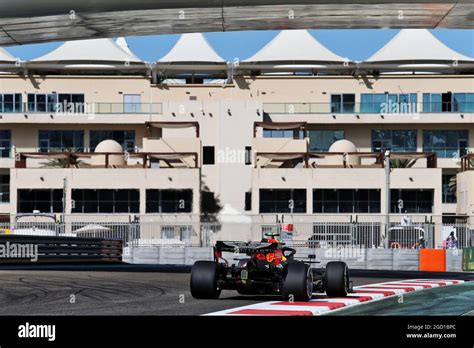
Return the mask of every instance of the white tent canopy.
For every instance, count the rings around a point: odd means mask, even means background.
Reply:
[[[14,57],[8,52],[4,49],[0,47],[0,62],[15,62],[16,60],[16,58]]]
[[[142,63],[142,61],[133,54],[128,53],[111,39],[92,39],[90,40],[67,41],[53,51],[35,59],[31,60],[31,62],[38,63],[43,63],[86,62],[90,63],[105,62],[116,62]]]
[[[82,232],[95,232],[106,231],[110,231],[110,228],[102,226],[103,225],[93,224],[89,224],[85,226],[78,229],[74,231],[75,233]]]
[[[437,39],[431,32],[426,29],[403,29],[378,51],[364,62],[376,63],[374,62],[411,62],[430,61],[428,62],[439,61],[446,62],[461,61],[474,62],[474,59],[461,54],[453,50]]]
[[[242,62],[249,63],[272,62],[335,62],[339,63],[344,61],[344,58],[339,56],[328,49],[318,41],[306,30],[282,30],[279,34],[268,43],[264,47],[251,57]]]
[[[135,58],[136,58],[137,61],[141,61],[140,60],[130,49],[128,43],[124,37],[120,37],[114,42],[129,55]]]
[[[219,56],[206,39],[202,33],[193,33],[191,34],[183,34],[179,39],[175,45],[165,56],[158,60],[158,63],[223,63],[227,62],[223,58]]]
[[[218,220],[222,223],[251,223],[251,217],[239,211],[228,204],[226,204],[221,210],[218,215]]]

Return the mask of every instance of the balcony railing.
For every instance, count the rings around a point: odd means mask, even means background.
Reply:
[[[77,152],[51,152],[45,153],[23,152],[17,154],[15,160],[15,169],[30,168],[26,159],[43,160],[50,161],[42,164],[41,168],[79,168],[83,169],[92,168],[157,168],[154,164],[161,161],[166,164],[166,168],[199,168],[198,155],[196,152],[147,152],[127,153],[117,152],[95,152],[91,153]],[[134,164],[129,164],[129,159],[140,160]],[[96,162],[90,160],[94,158],[100,159]],[[119,162],[123,164],[112,164]],[[116,160],[120,157],[120,161]],[[38,168],[37,166],[32,168]]]
[[[474,154],[472,153],[468,154],[467,154],[462,157],[461,158],[461,172],[467,171],[470,170],[474,170]]]
[[[349,153],[336,152],[255,152],[255,168],[266,168],[272,160],[278,163],[278,168],[283,168],[285,169],[294,168],[384,168],[384,154],[381,152],[351,152]],[[410,168],[420,159],[426,159],[426,168],[437,168],[437,158],[436,153],[426,152],[407,152],[403,153],[391,153],[390,158],[391,161],[399,161],[397,166],[390,164],[396,168]],[[331,164],[314,162],[310,163],[310,160],[330,160]],[[262,166],[259,165],[260,158],[270,161]],[[370,163],[362,163],[362,160],[369,160]],[[296,166],[301,163],[301,167]],[[275,168],[270,165],[269,168]]]
[[[77,103],[14,103],[0,103],[0,113],[29,113],[42,114],[46,113],[65,114],[162,114],[163,110],[162,103],[119,103],[97,102],[79,102]]]
[[[283,103],[263,103],[263,109],[265,113],[274,114],[369,114],[373,113],[380,114],[403,114],[426,113],[474,113],[474,102],[437,102],[425,103],[419,102],[415,103],[386,101],[388,102],[360,103],[319,103],[305,102]]]

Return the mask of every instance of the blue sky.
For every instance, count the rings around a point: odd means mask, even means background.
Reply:
[[[397,30],[383,29],[362,30],[346,29],[338,30],[311,30],[311,32],[320,42],[339,55],[354,60],[365,60],[379,49],[399,31]],[[248,31],[244,32],[222,32],[205,34],[208,40],[222,57],[230,61],[236,58],[243,59],[247,58],[257,51],[276,35],[279,31]],[[127,37],[128,44],[134,53],[142,59],[151,62],[157,60],[168,52],[177,40],[180,35],[162,35],[158,36]],[[446,29],[431,31],[435,36],[451,48],[465,55],[474,57],[474,30],[460,30]],[[49,43],[11,47],[6,49],[14,55],[26,60],[40,56],[57,47],[61,43]]]

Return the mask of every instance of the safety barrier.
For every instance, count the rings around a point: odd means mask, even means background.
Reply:
[[[113,239],[90,238],[68,237],[34,236],[2,235],[0,238],[0,263],[27,263],[31,262],[50,263],[59,263],[122,262],[122,254],[123,244],[121,240]]]
[[[472,248],[467,248],[463,249],[462,266],[463,271],[474,271],[474,247],[470,247]]]
[[[437,271],[442,272],[446,271],[446,251],[443,249],[420,249],[420,271]]]
[[[371,249],[346,247],[328,248],[320,248],[296,247],[296,257],[307,261],[309,255],[314,255],[312,267],[317,268],[325,267],[328,262],[335,261],[345,261],[350,269],[389,270],[418,271],[462,271],[463,250],[425,249],[389,249],[377,248]],[[192,265],[199,260],[213,260],[213,249],[208,247],[178,248],[140,246],[136,247],[125,247],[123,261],[127,263],[136,264],[188,265]],[[436,261],[432,266],[425,254],[435,250]],[[234,262],[235,255],[224,255],[230,262]],[[470,261],[472,269],[465,270],[474,270],[474,262]]]

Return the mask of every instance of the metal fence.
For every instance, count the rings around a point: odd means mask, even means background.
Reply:
[[[384,222],[314,222],[292,223],[230,223],[208,222],[190,222],[186,223],[146,221],[128,222],[71,222],[63,223],[30,221],[26,222],[6,223],[0,224],[0,234],[50,236],[67,236],[112,239],[122,240],[125,246],[199,247],[211,246],[218,240],[260,240],[268,235],[278,234],[281,240],[291,246],[315,248],[344,247],[375,248],[383,247],[407,249],[412,248],[433,248],[437,247],[454,248],[463,248],[472,246],[474,235],[474,226],[467,223],[457,224],[440,224],[425,222],[419,222],[406,225],[390,223],[387,234]],[[452,234],[455,242],[447,242]]]

